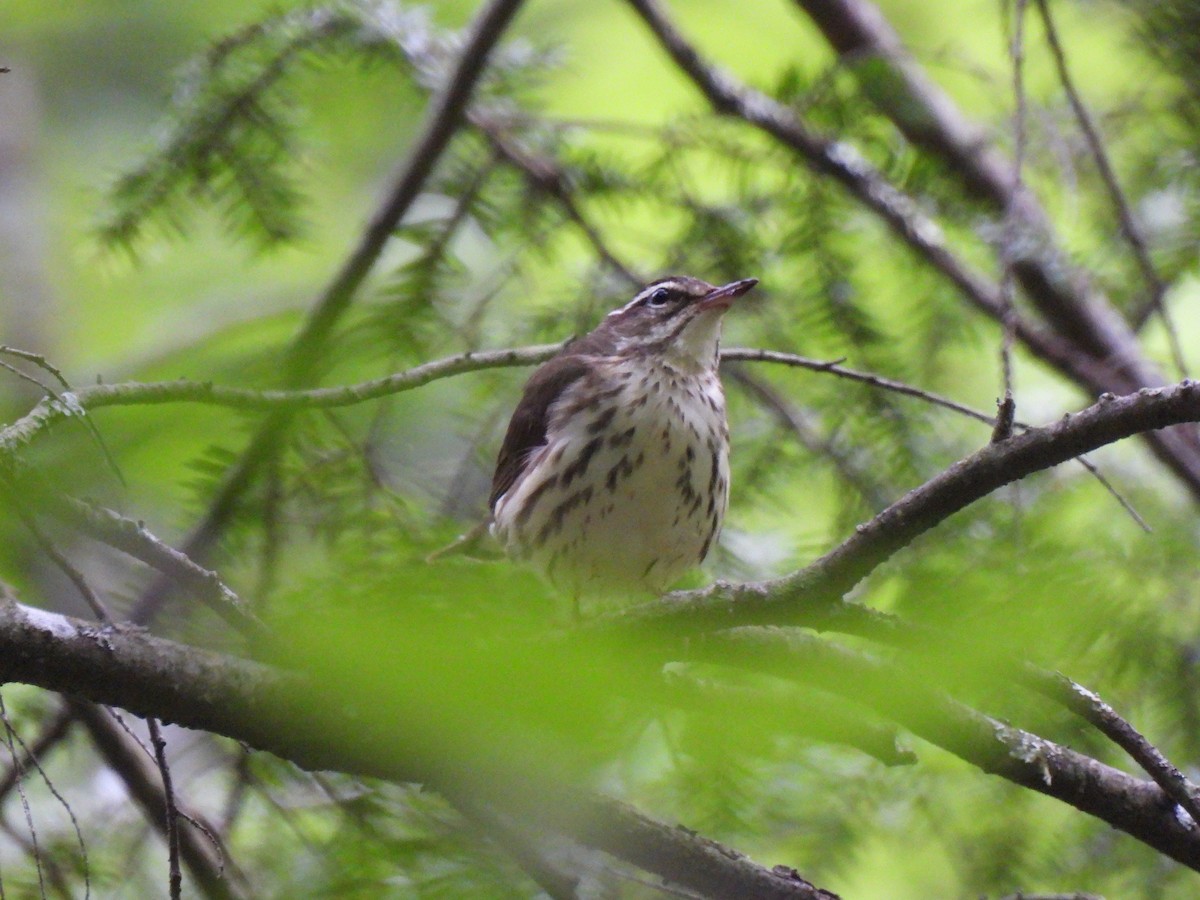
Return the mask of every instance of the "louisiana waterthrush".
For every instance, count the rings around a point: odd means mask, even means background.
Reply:
[[[499,456],[491,490],[492,530],[511,556],[528,560],[561,591],[578,601],[662,592],[707,556],[721,529],[729,492],[729,437],[722,386],[718,374],[721,319],[734,300],[758,283],[748,278],[718,288],[696,278],[676,276],[652,282],[587,335],[573,342],[534,372],[511,419]]]

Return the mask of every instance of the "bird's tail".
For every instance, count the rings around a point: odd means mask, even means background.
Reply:
[[[464,556],[478,560],[494,560],[503,557],[501,549],[490,533],[492,521],[490,515],[445,546],[430,553],[426,558],[426,563],[434,563],[451,556]]]

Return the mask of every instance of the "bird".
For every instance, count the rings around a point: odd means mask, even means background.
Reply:
[[[510,420],[497,459],[489,501],[492,532],[510,557],[530,562],[557,590],[573,599],[576,618],[581,615],[581,600],[602,611],[623,600],[658,596],[705,559],[719,537],[728,503],[730,442],[723,389],[718,373],[722,319],[732,303],[759,283],[752,277],[717,286],[689,276],[670,276],[648,283],[627,303],[609,313],[593,331],[569,343],[532,374]]]

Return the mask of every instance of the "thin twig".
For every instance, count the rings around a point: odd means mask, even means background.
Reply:
[[[16,734],[5,705],[2,691],[0,691],[0,722],[4,729],[4,743],[8,750],[16,775],[15,786],[20,799],[31,841],[32,853],[36,869],[40,895],[44,899],[46,890],[41,855],[35,826],[29,801],[23,785],[24,772],[21,758],[17,752],[14,740]]]
[[[34,767],[48,791],[63,809],[71,824],[80,851],[85,889],[85,900],[90,896],[90,863],[81,827],[72,807],[58,789],[41,764],[38,751],[30,748],[15,730],[11,730],[10,737],[20,745],[25,761],[24,765]],[[48,736],[44,734],[39,739],[39,743]],[[8,714],[4,713],[6,726]],[[0,708],[3,702],[0,696]],[[35,842],[37,835],[32,835]]]
[[[1180,377],[1187,377],[1187,366],[1179,336],[1165,303],[1166,285],[1151,259],[1147,243],[1133,215],[1132,210],[1113,167],[1098,128],[1074,83],[1054,20],[1046,0],[1037,0],[1037,7],[1043,23],[1047,42],[1054,60],[1059,79],[1117,214],[1120,231],[1132,250],[1150,292],[1146,309],[1157,313],[1162,321],[1174,363]],[[1134,320],[1138,326],[1144,323],[1144,315],[1135,313]]]
[[[543,157],[536,157],[526,152],[490,118],[482,113],[473,112],[468,115],[470,123],[480,130],[506,162],[522,173],[529,183],[558,202],[569,220],[576,225],[600,260],[629,284],[639,288],[647,282],[644,276],[633,272],[612,253],[600,233],[583,214],[568,187],[563,173],[557,161]]]
[[[168,847],[169,873],[169,895],[172,900],[180,900],[182,893],[182,874],[180,864],[180,849],[178,825],[178,813],[170,767],[166,755],[166,747],[157,718],[148,716],[146,721],[155,755],[156,764],[161,775],[163,792],[166,835]]]
[[[1074,459],[1089,472],[1093,478],[1097,480],[1106,491],[1122,508],[1132,519],[1145,534],[1153,534],[1153,529],[1132,504],[1108,479],[1095,464],[1086,457],[1081,455]],[[1027,428],[1023,424],[1021,428]]]
[[[196,382],[183,379],[167,382],[101,384],[80,389],[75,401],[86,410],[106,407],[196,402],[247,410],[326,409],[352,405],[418,388],[435,380],[484,369],[533,365],[547,360],[565,346],[559,343],[491,351],[470,351],[423,364],[403,372],[352,385],[304,390],[262,390],[221,386],[208,382]],[[993,426],[993,417],[935,393],[888,378],[842,366],[843,360],[817,360],[789,353],[752,348],[728,348],[722,351],[722,361],[768,362],[830,374],[923,400]],[[54,402],[41,402],[25,416],[0,431],[0,453],[11,452],[66,415]]]
[[[1015,300],[1015,266],[1017,242],[1020,238],[1022,222],[1019,203],[1024,191],[1023,168],[1026,149],[1026,98],[1024,82],[1024,63],[1025,55],[1024,32],[1026,0],[1015,0],[1013,31],[1010,47],[1010,53],[1016,111],[1014,125],[1014,146],[1012,188],[1006,208],[1000,257],[1001,275],[1000,284],[1002,337],[1000,355],[1002,378],[1002,397],[998,404],[996,423],[992,436],[993,443],[1005,440],[1011,435],[1015,408],[1012,356],[1017,324]]]
[[[0,354],[7,354],[32,363],[52,375],[62,388],[65,393],[61,395],[48,386],[6,363],[0,362],[3,367],[38,386],[52,399],[59,402],[67,411],[74,413],[79,412],[73,408],[73,388],[61,371],[42,355],[7,346],[0,346]],[[119,484],[123,487],[128,486],[121,470],[94,422],[90,418],[82,416],[83,422],[109,468],[114,474]]]
[[[73,719],[67,711],[61,711],[58,715],[42,720],[42,731],[32,745],[28,747],[24,759],[10,767],[0,780],[0,804],[4,801],[12,790],[17,786],[25,771],[34,764],[33,760],[44,758],[47,752],[60,742],[67,735]]]
[[[822,361],[784,352],[753,348],[738,348],[722,349],[722,361],[739,361],[768,362],[818,372],[827,372],[835,376],[915,398],[959,413],[988,425],[994,425],[995,419],[991,416],[938,394],[878,375],[848,368],[841,365],[844,359]],[[2,432],[0,432],[0,446],[2,446]]]
[[[82,572],[61,553],[20,502],[14,502],[13,506],[19,519],[43,552],[51,561],[71,582],[98,620],[105,623],[111,624],[114,620],[103,602],[88,583]]]
[[[1094,692],[1063,675],[1040,671],[1026,666],[1025,677],[1036,690],[1087,721],[1128,753],[1134,760],[1191,818],[1193,828],[1200,829],[1200,790],[1147,739]]]
[[[118,716],[115,722],[113,712],[86,700],[76,691],[66,697],[65,707],[86,729],[93,744],[110,769],[121,779],[129,795],[147,820],[162,837],[166,838],[165,800],[160,773],[156,770],[153,751],[144,744]],[[178,832],[181,861],[190,869],[192,888],[210,900],[235,900],[246,895],[245,880],[235,866],[226,866],[222,849],[209,838],[201,841],[191,830],[180,828]],[[128,638],[133,632],[117,631],[111,639],[118,642]],[[204,828],[200,833],[211,836],[211,830]],[[185,815],[176,802],[177,813]]]
[[[285,412],[307,409],[330,408],[351,405],[420,387],[435,380],[482,369],[532,365],[548,359],[563,347],[562,342],[521,348],[489,351],[470,351],[420,365],[402,372],[354,385],[306,390],[261,390],[219,386],[212,383],[181,380],[167,382],[102,384],[80,388],[74,400],[81,408],[90,410],[110,406],[189,402],[206,403],[240,409]],[[25,416],[0,431],[0,453],[9,452],[26,443],[47,426],[66,418],[72,414],[53,401],[41,401]]]
[[[26,373],[17,367],[0,359],[0,367],[14,375],[20,379],[35,386],[44,393],[57,396],[56,392],[41,381]]]

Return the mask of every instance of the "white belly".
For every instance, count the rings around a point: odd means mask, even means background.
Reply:
[[[727,504],[729,472],[723,396],[716,376],[663,378],[657,391],[629,383],[599,408],[552,418],[541,460],[495,506],[496,533],[511,554],[531,561],[562,591],[576,597],[661,593],[704,558],[718,537]],[[569,389],[560,403],[560,412],[574,400]]]

